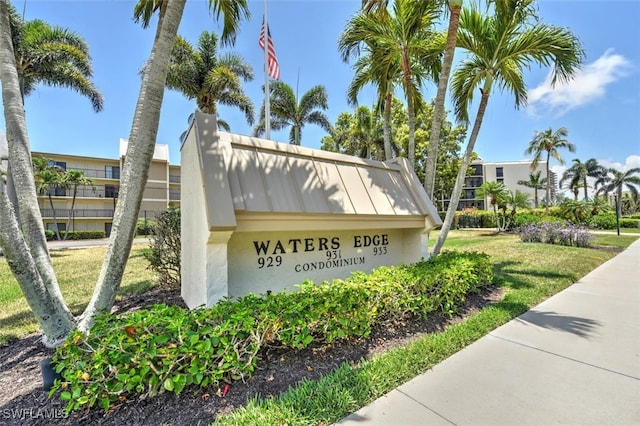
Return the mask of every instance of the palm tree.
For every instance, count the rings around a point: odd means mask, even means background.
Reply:
[[[541,178],[541,171],[537,171],[537,172],[529,174],[529,180],[527,181],[523,180],[519,180],[516,184],[521,185],[534,189],[534,207],[537,208],[539,203],[538,190],[546,188],[547,178]]]
[[[616,196],[618,201],[618,209],[617,213],[620,217],[622,211],[621,208],[621,202],[623,198],[622,193],[624,187],[631,195],[632,199],[637,203],[640,183],[640,167],[629,169],[623,172],[613,168],[608,168],[606,174],[604,174],[594,183],[598,194],[608,195],[613,192]]]
[[[365,46],[364,52],[353,65],[354,73],[354,77],[347,90],[347,98],[350,105],[357,105],[357,97],[359,92],[366,86],[370,84],[377,88],[378,101],[376,107],[376,112],[382,111],[383,121],[383,140],[385,159],[389,160],[393,158],[391,135],[391,116],[394,88],[395,88],[394,75],[386,68],[380,66],[380,61],[376,59],[372,50]]]
[[[562,188],[563,183],[568,181],[568,187],[572,188],[581,186],[584,190],[584,200],[588,200],[588,189],[587,178],[591,177],[597,179],[607,172],[603,166],[600,166],[596,159],[592,158],[583,163],[578,158],[572,160],[573,162],[572,166],[565,170],[559,184]]]
[[[455,210],[461,195],[462,187],[494,83],[500,87],[514,93],[516,108],[525,105],[527,100],[527,91],[522,72],[533,63],[543,66],[552,65],[552,84],[570,79],[583,60],[584,54],[577,37],[566,29],[539,22],[534,0],[511,1],[507,0],[497,0],[489,3],[495,10],[484,16],[474,5],[461,11],[459,35],[457,43],[459,47],[467,50],[470,54],[459,66],[453,75],[452,84],[455,112],[459,122],[464,123],[469,121],[468,110],[473,98],[476,88],[480,87],[481,96],[475,121],[456,181],[445,220],[432,253],[438,254],[446,239],[455,215]]]
[[[588,204],[591,209],[591,215],[593,216],[597,215],[601,212],[606,212],[610,210],[609,205],[606,197],[602,196],[595,196],[590,200],[589,200]],[[624,195],[629,195],[628,193]]]
[[[510,215],[509,220],[505,217],[504,227],[503,230],[508,229],[513,221],[518,209],[527,209],[531,207],[531,204],[529,199],[530,195],[519,190],[515,190],[515,192],[509,190],[506,196],[503,200],[505,204],[505,208],[511,207]]]
[[[217,115],[217,103],[237,107],[244,113],[249,124],[253,124],[254,120],[253,104],[244,92],[240,79],[251,81],[254,77],[252,68],[237,54],[229,53],[221,57],[217,55],[218,38],[215,34],[205,31],[200,34],[196,50],[185,38],[177,35],[172,53],[167,79],[167,87],[181,92],[189,99],[196,99],[197,105],[200,110],[208,114]]]
[[[29,149],[29,142],[23,104],[15,58],[7,0],[0,0],[0,80],[11,164],[10,174],[20,195],[15,208],[9,200],[4,185],[0,184],[0,240],[9,265],[43,332],[43,342],[50,347],[62,342],[75,327],[87,332],[97,313],[110,310],[122,278],[132,243],[143,191],[154,149],[170,56],[186,0],[145,0],[141,1],[151,12],[146,16],[147,22],[155,10],[162,8],[155,38],[143,77],[134,115],[125,162],[127,173],[123,178],[119,200],[114,217],[114,228],[92,298],[81,317],[76,319],[65,304],[52,265],[48,250],[38,203]],[[211,0],[210,5],[216,15],[224,14],[226,35],[232,34],[243,12],[248,15],[246,0]]]
[[[281,81],[274,81],[270,84],[271,92],[270,100],[271,126],[272,130],[280,130],[291,125],[289,140],[293,145],[300,145],[302,129],[307,123],[315,124],[330,133],[331,125],[325,113],[318,109],[324,110],[328,109],[328,102],[326,88],[320,85],[314,86],[298,100],[297,96],[289,85]],[[253,131],[254,136],[260,136],[264,134],[265,126],[264,108],[261,108],[260,121]]]
[[[508,194],[508,190],[503,183],[493,182],[484,182],[476,191],[476,199],[486,200],[489,197],[489,204],[492,206],[498,231],[501,229],[498,218],[498,206],[505,205]]]
[[[52,165],[50,161],[42,157],[33,159],[34,173],[34,178],[36,186],[36,191],[41,195],[47,195],[52,212],[55,233],[57,240],[61,240],[61,238],[57,224],[57,220],[56,211],[53,203],[52,194],[57,188],[66,188],[66,185],[63,180],[63,175],[64,171],[58,166]]]
[[[231,45],[235,44],[236,37],[239,30],[239,23],[244,19],[249,19],[250,15],[246,0],[208,0],[209,6],[211,12],[215,15],[216,19],[223,17],[223,30],[221,38],[222,45]],[[159,17],[156,35],[156,42],[158,39],[161,24],[165,18],[167,12],[168,0],[139,0],[134,7],[134,21],[141,24],[143,28],[147,28],[154,14],[158,13]],[[180,13],[179,20],[182,18],[182,13]]]
[[[400,83],[406,96],[409,127],[409,137],[408,158],[412,166],[415,164],[415,112],[423,102],[420,90],[425,79],[437,80],[441,67],[441,58],[445,45],[444,35],[432,30],[439,13],[438,2],[405,0],[393,0],[392,13],[369,13],[363,10],[349,21],[339,40],[339,49],[345,62],[351,57],[359,55],[361,46],[368,51],[375,60],[375,75],[391,77],[391,81]]]
[[[622,199],[620,201],[620,207],[622,214],[635,214],[638,210],[638,200],[636,196],[635,200],[630,193],[623,193]],[[598,196],[593,199],[599,198]]]
[[[549,181],[550,171],[549,161],[551,157],[555,158],[561,165],[565,163],[558,150],[564,148],[568,149],[571,153],[575,152],[575,145],[570,142],[565,138],[568,136],[568,131],[564,126],[554,132],[551,128],[544,131],[536,131],[534,136],[525,152],[526,155],[534,155],[531,167],[531,171],[536,169],[542,157],[543,153],[546,153],[546,173],[547,181]],[[545,213],[548,213],[551,200],[550,189],[550,185],[547,185],[546,192],[546,196]]]
[[[562,214],[564,218],[570,220],[576,224],[580,224],[585,222],[586,215],[587,215],[589,206],[587,202],[583,201],[571,200],[566,200],[560,204],[560,209]]]
[[[13,37],[14,52],[20,87],[23,96],[27,96],[34,92],[38,84],[44,84],[49,86],[69,88],[85,96],[91,101],[93,109],[97,112],[102,110],[104,101],[102,96],[91,80],[92,74],[91,58],[89,52],[89,47],[83,38],[71,30],[52,25],[40,20],[23,21],[13,10],[10,15]],[[10,10],[14,8],[9,5]]]
[[[72,202],[70,211],[67,222],[65,235],[64,239],[67,240],[68,236],[68,232],[70,229],[71,220],[74,213],[75,202],[77,196],[78,186],[83,185],[92,185],[93,181],[89,178],[85,176],[83,171],[79,170],[67,170],[62,176],[61,180],[66,187],[72,188]]]
[[[573,194],[574,196],[574,201],[577,201],[580,190],[582,187],[582,183],[578,182],[577,183],[570,185],[569,188]]]
[[[366,106],[359,106],[354,113],[350,135],[350,144],[351,146],[349,150],[352,155],[356,155],[362,158],[375,158],[379,160],[384,160],[384,149],[380,149],[383,145],[381,124],[376,113]]]
[[[434,113],[432,119],[425,171],[425,177],[424,186],[429,197],[433,199],[436,178],[440,130],[445,117],[444,103],[456,45],[460,14],[461,13],[463,0],[448,0],[449,15],[449,19],[443,63],[437,85],[437,91],[434,106]]]

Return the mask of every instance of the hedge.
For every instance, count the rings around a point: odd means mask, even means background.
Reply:
[[[269,347],[305,348],[313,342],[329,343],[337,339],[360,338],[368,336],[374,324],[397,324],[409,318],[423,318],[435,313],[454,315],[470,293],[476,292],[493,281],[493,266],[486,254],[462,252],[444,252],[434,259],[407,266],[381,267],[368,274],[358,272],[348,279],[318,284],[308,281],[300,285],[299,291],[244,296],[236,300],[224,300],[209,309],[188,310],[175,306],[158,305],[127,314],[98,316],[89,336],[76,330],[56,352],[52,360],[62,379],[56,381],[50,395],[58,392],[62,400],[68,401],[67,411],[90,408],[96,405],[108,410],[127,400],[145,398],[167,391],[179,394],[189,385],[205,386],[245,379],[251,376],[259,360],[259,350]]]

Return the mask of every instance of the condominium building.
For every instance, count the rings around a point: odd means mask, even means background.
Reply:
[[[467,208],[490,209],[491,207],[489,198],[482,199],[477,197],[477,191],[484,182],[494,182],[503,183],[510,190],[515,192],[517,190],[529,194],[532,206],[534,202],[535,189],[517,183],[520,181],[529,181],[529,177],[531,173],[541,172],[541,178],[546,177],[546,163],[539,163],[535,170],[531,170],[532,161],[489,162],[485,162],[481,160],[475,160],[471,166],[472,172],[467,176],[457,210],[461,210]],[[554,172],[550,172],[549,180],[552,203],[556,196],[557,178]],[[541,205],[546,199],[546,189],[538,189],[538,199]],[[448,209],[448,199],[443,199],[439,206],[441,209]]]
[[[91,179],[92,184],[78,186],[75,202],[72,210],[73,188],[58,187],[38,196],[43,219],[46,229],[55,230],[56,225],[61,232],[67,229],[74,231],[104,231],[108,237],[111,231],[113,216],[118,197],[127,144],[126,140],[120,139],[120,154],[118,158],[101,158],[54,153],[32,152],[33,157],[43,157],[63,170],[78,170],[83,172],[85,177]],[[156,144],[155,150],[143,196],[139,214],[139,220],[151,220],[172,205],[180,205],[180,166],[169,164],[169,145]]]

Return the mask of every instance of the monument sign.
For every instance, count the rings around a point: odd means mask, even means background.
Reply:
[[[211,306],[223,297],[290,289],[308,279],[318,282],[350,276],[355,270],[369,272],[377,266],[416,262],[428,256],[428,232],[442,222],[405,158],[382,162],[217,131],[214,117],[196,110],[181,149],[182,296],[189,307]]]

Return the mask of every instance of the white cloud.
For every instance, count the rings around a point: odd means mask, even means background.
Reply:
[[[550,111],[558,117],[573,109],[590,103],[604,96],[607,86],[626,76],[630,67],[630,62],[622,56],[614,53],[612,49],[608,49],[604,54],[592,63],[586,65],[581,69],[577,71],[573,79],[567,82],[558,83],[552,88],[551,81],[551,73],[548,74],[546,80],[538,86],[528,91],[528,99],[529,103],[528,112],[535,116],[538,110]]]
[[[640,168],[640,155],[630,155],[625,159],[625,163],[623,164],[619,162],[614,162],[610,160],[606,159],[598,160],[599,164],[605,167],[610,168],[614,168],[623,172],[628,170],[632,168]]]

